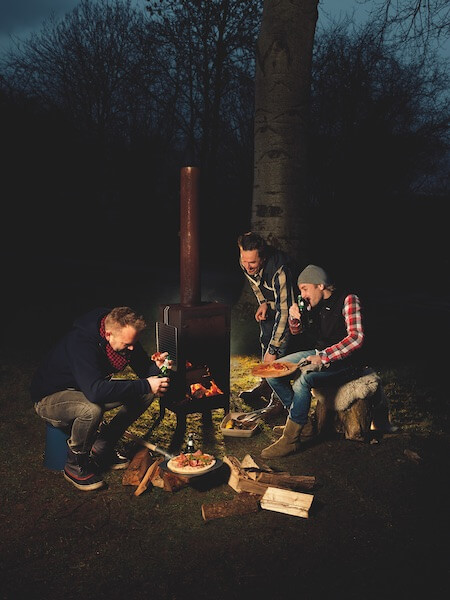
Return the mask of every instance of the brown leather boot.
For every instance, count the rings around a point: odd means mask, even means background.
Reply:
[[[272,394],[272,389],[267,382],[266,379],[261,379],[260,383],[253,389],[240,392],[239,397],[245,402],[251,406],[256,403],[269,402]]]
[[[296,423],[288,418],[284,430],[283,435],[275,442],[261,451],[261,457],[266,458],[277,458],[286,456],[297,451],[299,447],[299,441],[303,426]]]
[[[286,409],[280,399],[273,393],[272,394],[271,399],[269,403],[271,405],[267,412],[263,415],[265,420],[270,420],[276,416],[282,414],[286,414]]]

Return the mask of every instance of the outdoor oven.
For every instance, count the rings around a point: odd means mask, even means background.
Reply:
[[[230,333],[231,315],[229,306],[218,302],[202,302],[200,296],[199,233],[198,203],[199,181],[199,169],[195,167],[185,167],[181,169],[180,192],[180,304],[160,305],[158,321],[156,325],[156,349],[161,352],[168,352],[174,364],[171,388],[167,397],[160,398],[160,415],[153,425],[152,430],[157,426],[168,409],[176,414],[177,422],[174,438],[181,439],[184,435],[186,427],[186,414],[202,413],[203,424],[211,424],[211,411],[215,409],[224,409],[225,413],[229,411],[230,381]]]

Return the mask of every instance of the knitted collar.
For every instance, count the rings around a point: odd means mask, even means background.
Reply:
[[[112,348],[109,342],[107,342],[105,347],[107,356],[110,363],[113,368],[117,371],[121,371],[127,366],[130,359],[117,352]],[[101,320],[100,327],[100,334],[102,338],[106,339],[105,328],[105,322],[106,316]]]

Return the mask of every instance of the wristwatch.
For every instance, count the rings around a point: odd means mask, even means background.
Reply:
[[[272,355],[276,355],[277,356],[279,352],[279,349],[274,347],[270,345],[268,348],[268,353]]]

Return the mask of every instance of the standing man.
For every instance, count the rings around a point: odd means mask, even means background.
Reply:
[[[289,342],[291,338],[288,321],[289,307],[294,303],[296,296],[295,284],[293,282],[292,266],[286,254],[267,244],[264,239],[255,233],[249,232],[238,237],[238,245],[240,253],[240,265],[257,299],[258,308],[254,316],[260,327],[260,340],[263,362],[269,363],[286,355]],[[239,397],[249,404],[259,401],[262,397],[269,402],[272,396],[272,390],[265,379],[261,379],[260,383],[252,390],[240,392]],[[275,397],[275,401],[279,404],[279,400]]]
[[[54,426],[65,429],[69,434],[67,459],[64,469],[64,477],[78,489],[88,491],[104,487],[102,473],[108,469],[119,469],[128,467],[129,460],[116,452],[116,445],[127,428],[147,410],[156,395],[160,396],[166,392],[169,386],[169,378],[158,375],[168,353],[163,353],[154,361],[149,358],[138,340],[139,335],[147,326],[145,320],[128,307],[117,307],[112,309],[98,308],[77,319],[72,328],[51,350],[38,369],[31,383],[31,396],[35,404],[36,413]],[[112,379],[113,375],[129,365],[140,379]],[[121,407],[109,423],[101,423],[105,411]]]

